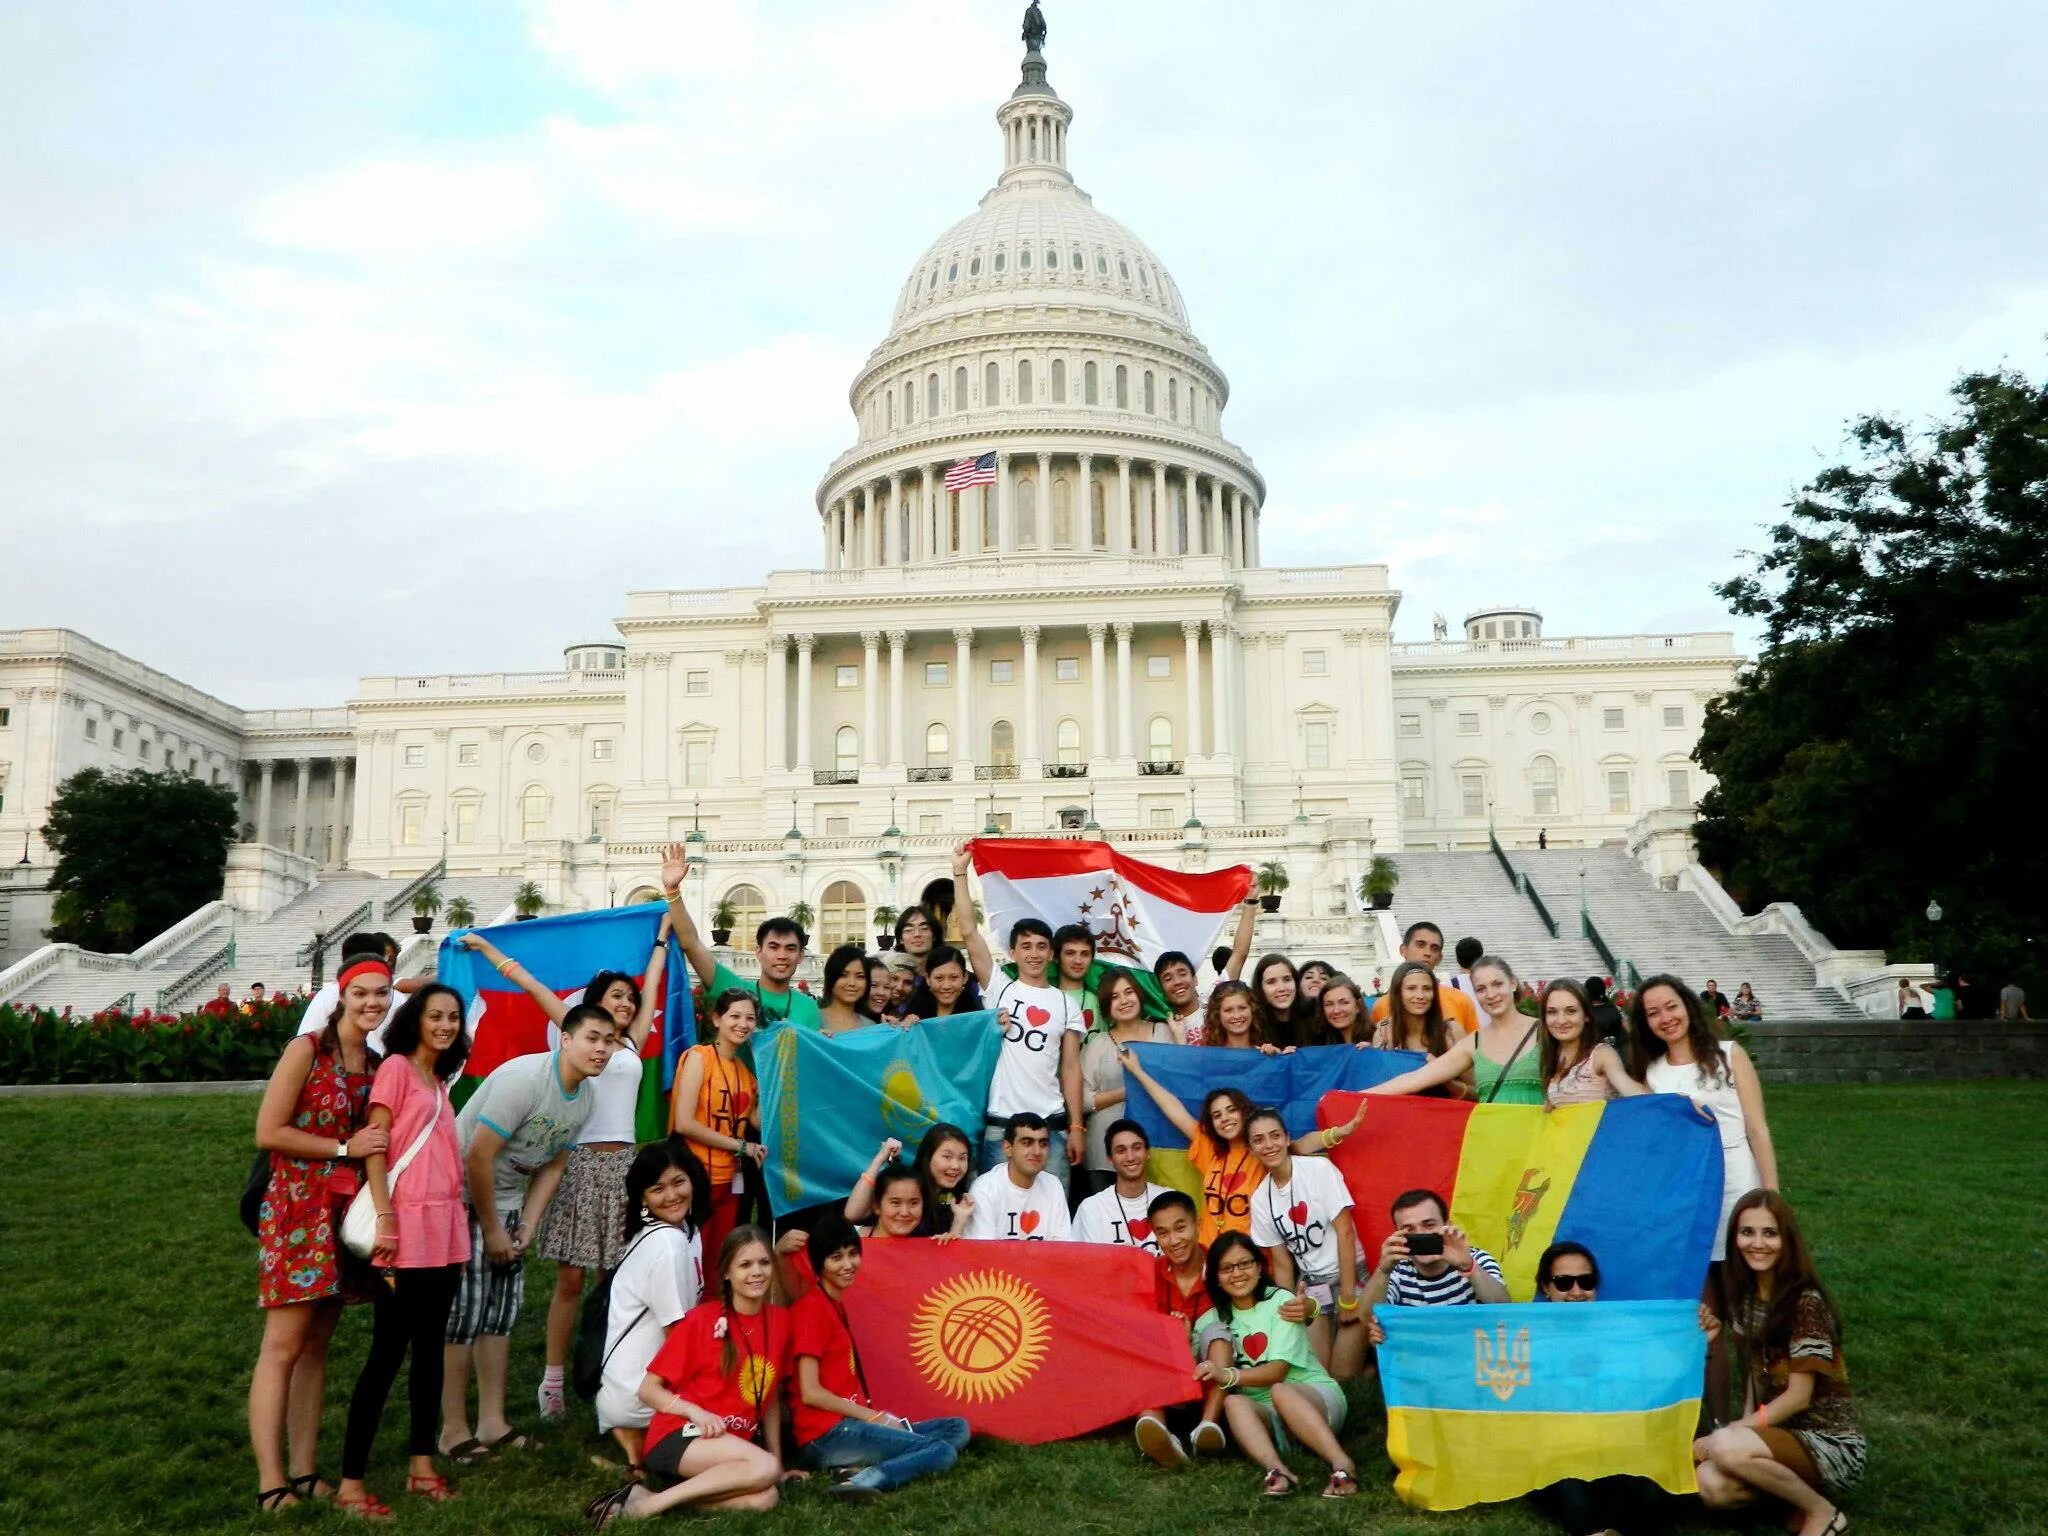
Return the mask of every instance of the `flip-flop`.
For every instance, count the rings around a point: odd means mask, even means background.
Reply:
[[[289,1483],[261,1492],[256,1497],[256,1503],[259,1510],[267,1512],[275,1511],[282,1508],[286,1499],[297,1497],[295,1489]]]
[[[539,1442],[515,1430],[508,1430],[505,1434],[493,1440],[480,1443],[487,1454],[494,1454],[504,1449],[519,1450],[539,1449]]]
[[[326,1493],[321,1491],[319,1485],[324,1480],[318,1471],[287,1479],[291,1491],[301,1499],[308,1502],[318,1499],[332,1499],[335,1490],[330,1486]]]
[[[585,1516],[596,1527],[600,1529],[622,1515],[633,1490],[638,1484],[628,1483],[620,1487],[600,1495],[586,1506]]]
[[[464,1440],[440,1453],[458,1465],[469,1466],[477,1464],[487,1457],[489,1450],[480,1440],[473,1437]]]

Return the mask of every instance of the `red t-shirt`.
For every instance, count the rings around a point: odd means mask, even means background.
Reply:
[[[707,1300],[692,1309],[672,1327],[647,1369],[683,1398],[723,1418],[729,1432],[751,1438],[763,1411],[775,1411],[777,1393],[788,1376],[790,1331],[787,1311],[771,1305],[753,1316],[727,1312],[721,1300]],[[649,1425],[645,1443],[650,1449],[688,1422],[670,1413],[656,1412]],[[726,1340],[715,1336],[719,1321],[724,1320],[737,1357],[731,1375],[721,1369]]]
[[[812,1288],[789,1310],[793,1359],[811,1357],[818,1361],[819,1384],[825,1391],[867,1407],[875,1406],[861,1386],[853,1342],[836,1304],[821,1288]],[[841,1416],[833,1411],[806,1406],[793,1376],[790,1396],[795,1435],[798,1445],[805,1445],[844,1422]]]
[[[789,1254],[778,1254],[779,1272],[793,1318],[795,1305],[814,1289],[815,1275],[809,1260],[807,1249],[799,1249]]]
[[[1155,1256],[1157,1271],[1157,1303],[1159,1310],[1178,1318],[1192,1333],[1195,1320],[1213,1305],[1207,1293],[1204,1275],[1198,1274],[1191,1290],[1183,1292],[1174,1275],[1172,1267],[1163,1256]]]

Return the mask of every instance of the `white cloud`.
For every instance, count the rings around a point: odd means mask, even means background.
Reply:
[[[535,169],[520,163],[396,161],[365,165],[273,198],[256,211],[254,229],[259,238],[276,245],[363,256],[402,256],[431,251],[492,246],[533,233],[547,216],[547,205]]]

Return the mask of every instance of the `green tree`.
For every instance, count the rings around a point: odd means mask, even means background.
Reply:
[[[137,770],[112,774],[96,768],[81,771],[64,782],[51,806],[44,836],[59,857],[51,883],[55,924],[49,936],[96,950],[124,950],[163,931],[221,893],[227,850],[236,828],[236,802],[231,790],[174,773]]]
[[[1756,665],[1708,712],[1696,756],[1719,782],[1700,802],[1700,853],[1745,901],[1794,900],[1838,943],[1931,958],[1985,986],[2041,972],[2036,937],[2048,931],[2048,882],[2040,878],[2048,828],[2040,767],[2048,691],[2048,391],[2013,372],[1967,375],[1954,386],[1954,416],[1920,431],[1872,416],[1853,425],[1856,461],[1829,469],[1801,492],[1748,573],[1717,588],[1736,613],[1764,620],[1765,647]],[[1931,896],[1945,911],[1938,933],[1922,915]]]

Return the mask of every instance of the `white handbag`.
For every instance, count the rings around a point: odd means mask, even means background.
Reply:
[[[375,1248],[377,1213],[366,1174],[363,1183],[349,1204],[341,1223],[340,1240],[346,1250],[361,1259],[368,1259]],[[400,1178],[437,1128],[446,1100],[445,1092],[437,1085],[435,1089],[437,1100],[435,1115],[392,1167],[387,1178],[387,1191],[394,1195]]]

